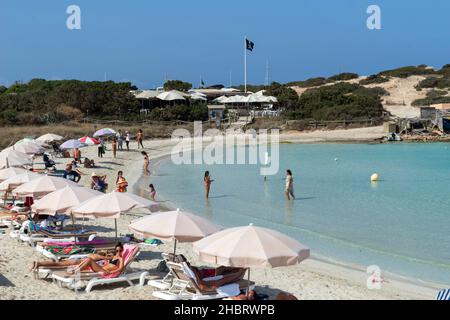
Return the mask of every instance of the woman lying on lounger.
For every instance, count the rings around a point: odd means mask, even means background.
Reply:
[[[40,267],[50,267],[48,268],[57,267],[73,267],[67,272],[72,273],[80,272],[89,268],[95,272],[102,272],[108,274],[119,272],[120,273],[124,268],[124,263],[122,255],[123,253],[123,245],[119,242],[115,247],[115,255],[111,257],[106,256],[98,254],[93,254],[89,255],[87,259],[70,259],[63,261],[58,262],[46,261],[34,261],[32,266],[30,268],[30,272],[37,270]],[[102,265],[98,264],[99,261],[107,261]]]

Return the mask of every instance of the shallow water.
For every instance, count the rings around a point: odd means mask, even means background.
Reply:
[[[420,280],[450,283],[450,145],[442,143],[430,144],[382,144],[378,145],[350,144],[316,144],[306,145],[296,144],[280,145],[280,172],[275,176],[268,177],[266,182],[259,174],[259,166],[253,165],[175,165],[168,159],[163,160],[155,167],[151,181],[157,188],[159,200],[169,201],[184,209],[197,214],[225,227],[253,224],[278,230],[295,238],[311,248],[311,252],[337,260],[365,266],[378,265],[381,269]],[[297,200],[289,202],[284,198],[284,172],[289,167],[293,172]],[[214,180],[209,201],[204,201],[203,173],[209,169]],[[380,173],[380,182],[370,183],[370,175],[375,172]],[[149,178],[142,178],[141,186],[148,185]]]

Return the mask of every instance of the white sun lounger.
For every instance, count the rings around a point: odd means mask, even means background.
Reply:
[[[85,292],[90,292],[94,286],[111,284],[115,283],[126,282],[131,286],[133,285],[133,280],[139,280],[139,285],[143,286],[148,275],[148,271],[129,272],[128,268],[131,263],[139,254],[139,246],[132,246],[134,248],[128,249],[133,251],[128,256],[123,271],[119,276],[112,278],[103,278],[100,273],[90,272],[82,272],[74,275],[64,271],[57,271],[52,273],[53,280],[61,287],[64,285],[76,291],[80,288],[86,286]],[[131,247],[126,245],[124,245],[124,250]],[[88,281],[86,285],[84,283]]]
[[[207,291],[201,290],[197,282],[196,276],[185,262],[181,263],[167,262],[169,268],[174,275],[170,288],[166,290],[157,290],[152,293],[153,296],[164,300],[211,300],[222,299],[238,295],[241,289],[254,288],[254,283],[246,280],[241,280],[237,282],[225,285],[216,289],[212,289]]]

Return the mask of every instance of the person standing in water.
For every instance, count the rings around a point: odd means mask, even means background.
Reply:
[[[149,195],[151,200],[154,201],[155,201],[156,193],[156,191],[153,184],[150,184],[149,186],[150,190]]]
[[[211,183],[215,180],[212,180],[210,176],[209,171],[206,171],[204,175],[205,191],[205,197],[208,198],[209,198],[209,195]]]
[[[286,171],[286,178],[285,193],[288,200],[290,200],[290,197],[291,195],[294,201],[295,199],[293,184],[293,178],[292,173],[290,169],[289,169],[287,170]]]
[[[144,173],[145,176],[149,175],[148,167],[149,163],[149,159],[148,154],[144,151],[141,152],[141,153],[144,157],[143,169]]]

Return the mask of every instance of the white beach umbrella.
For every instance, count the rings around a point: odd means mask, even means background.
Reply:
[[[26,172],[31,172],[27,170],[22,168],[16,167],[11,167],[9,168],[1,169],[0,172],[0,183],[10,178],[15,176]]]
[[[39,178],[43,176],[39,174],[28,170],[25,170],[25,172],[18,174],[7,179],[0,183],[0,191],[3,192],[8,192],[24,184]]]
[[[45,150],[42,146],[34,142],[29,141],[27,142],[19,142],[19,143],[5,149],[6,150],[12,150],[20,152],[26,154],[31,155],[40,154],[44,152]]]
[[[261,267],[278,267],[292,265],[299,263],[310,256],[310,249],[300,243],[296,240],[278,232],[268,229],[250,225],[243,227],[237,227],[224,230],[211,235],[193,243],[194,252],[199,255],[200,260],[207,263],[213,263],[218,265],[244,268]],[[250,269],[248,269],[248,278],[250,281]]]
[[[27,137],[20,140],[15,143],[16,146],[19,145],[23,143],[30,143],[34,144],[39,147],[44,147],[45,145],[45,143],[44,142],[31,138]]]
[[[50,133],[48,133],[41,136],[36,139],[37,141],[41,141],[45,143],[51,143],[49,142],[59,141],[63,140],[63,137],[59,135]]]
[[[181,93],[178,92],[174,90],[171,91],[165,92],[164,92],[158,95],[157,98],[164,101],[169,101],[182,100],[186,100]]]
[[[47,194],[63,188],[69,185],[75,186],[82,187],[82,186],[76,183],[66,179],[59,177],[52,176],[48,176],[44,175],[39,178],[23,184],[19,187],[13,190],[12,194],[20,197],[24,197],[28,196],[38,198],[45,196]]]
[[[181,211],[178,208],[176,211],[160,212],[141,218],[132,222],[129,226],[130,230],[146,238],[156,238],[165,241],[174,241],[174,253],[175,255],[177,241],[180,242],[191,242],[196,241],[221,230],[221,228],[211,223],[207,220],[191,213]]]
[[[0,169],[6,168],[9,167],[18,167],[31,166],[32,164],[32,159],[28,154],[9,148],[6,149],[0,152]]]
[[[62,144],[61,143],[60,149],[72,149],[85,147],[88,145],[84,143],[83,143],[78,140],[74,139],[72,139],[67,141]]]
[[[189,97],[193,100],[196,100],[207,101],[207,98],[201,95],[195,94],[193,94]]]
[[[213,100],[220,103],[227,103],[229,101],[229,97],[225,96],[221,96]]]
[[[83,202],[97,196],[101,196],[103,193],[83,187],[70,185],[63,188],[50,193],[35,202],[31,207],[32,211],[41,214],[53,215],[63,213],[70,213],[70,210],[75,206],[79,205]]]
[[[135,209],[158,210],[159,207],[157,203],[136,195],[129,193],[124,193],[113,191],[113,192],[101,195],[88,200],[71,209],[72,214],[76,216],[85,216],[97,218],[108,218],[115,219],[116,237],[117,238],[117,219],[123,214]]]

